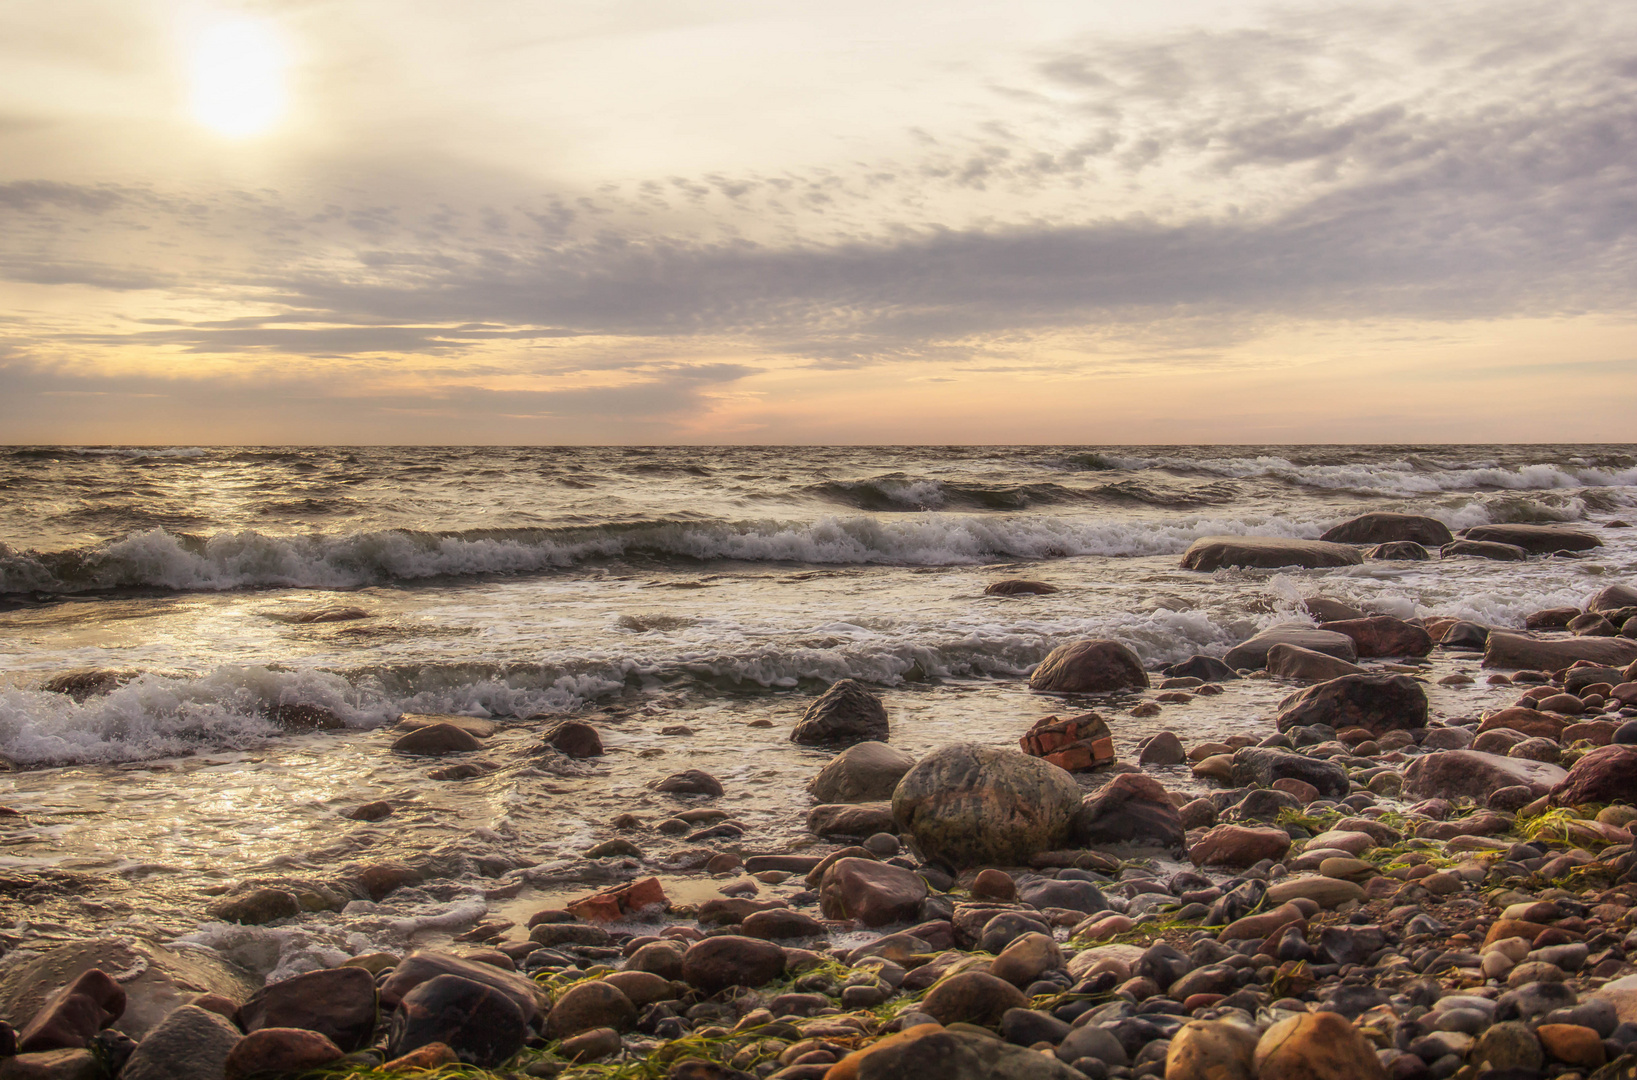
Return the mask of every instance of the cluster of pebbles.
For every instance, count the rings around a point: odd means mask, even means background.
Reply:
[[[1188,747],[1171,731],[1144,740],[1134,765],[1115,760],[1107,722],[1095,713],[1042,719],[1015,750],[957,743],[916,759],[889,745],[886,711],[864,686],[839,682],[810,708],[791,738],[839,751],[813,781],[810,826],[833,850],[767,853],[707,805],[722,785],[694,770],[659,784],[691,807],[673,819],[690,841],[723,844],[707,868],[727,880],[714,900],[673,905],[660,878],[642,876],[514,923],[486,918],[443,949],[367,954],[258,988],[210,954],[127,940],[83,942],[7,966],[0,992],[0,1080],[218,1080],[306,1074],[816,1079],[1176,1080],[1634,1080],[1637,1061],[1637,751],[1637,591],[1615,585],[1579,609],[1538,612],[1522,634],[1447,619],[1401,620],[1311,599],[1312,622],[1275,626],[1219,658],[1196,657],[1152,678],[1118,642],[1080,641],[1053,652],[1031,677],[1038,691],[1074,695],[1157,689],[1156,702],[1216,694],[1228,680],[1278,678],[1309,684],[1280,703],[1272,737],[1237,735]],[[1437,649],[1483,657],[1491,686],[1517,686],[1517,701],[1481,717],[1433,720],[1415,660]],[[1214,542],[1205,567],[1340,558],[1330,547],[1440,540],[1427,526],[1381,519],[1332,542]],[[217,918],[273,926],[300,908],[300,897],[264,888],[217,901]],[[404,735],[423,753],[479,747],[482,732],[423,722]],[[572,721],[546,738],[570,757],[600,754],[595,729]],[[1537,546],[1524,554],[1576,549],[1578,534],[1508,533]],[[380,867],[360,888],[377,900],[413,880]],[[1049,585],[997,582],[998,595],[1045,594]],[[1182,774],[1204,795],[1169,791],[1158,777]]]

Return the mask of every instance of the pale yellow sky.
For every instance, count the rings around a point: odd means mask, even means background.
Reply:
[[[10,442],[1165,442],[1630,440],[1637,396],[1633,176],[1637,135],[1637,12],[1620,3],[1484,2],[1454,6],[1369,3],[768,3],[388,3],[375,0],[75,0],[49,5],[0,0],[0,438]]]

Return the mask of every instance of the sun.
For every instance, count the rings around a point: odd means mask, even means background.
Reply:
[[[194,46],[191,68],[191,105],[194,118],[222,135],[242,139],[263,133],[275,125],[285,112],[287,100],[285,75],[288,59],[285,43],[275,27],[268,20],[244,17],[216,23],[202,31]]]

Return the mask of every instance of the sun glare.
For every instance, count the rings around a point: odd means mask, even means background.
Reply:
[[[192,109],[194,117],[204,125],[228,137],[242,138],[264,133],[280,119],[286,107],[285,72],[287,61],[286,49],[276,29],[264,19],[240,18],[210,26],[197,38],[192,59]]]

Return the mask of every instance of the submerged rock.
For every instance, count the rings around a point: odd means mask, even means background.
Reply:
[[[1439,798],[1452,800],[1463,797],[1485,802],[1498,790],[1519,786],[1528,787],[1538,799],[1567,777],[1567,773],[1556,765],[1470,750],[1448,750],[1419,757],[1405,769],[1403,793],[1406,798]]]
[[[1492,524],[1472,527],[1462,530],[1461,536],[1468,541],[1508,544],[1519,547],[1532,554],[1544,554],[1561,551],[1587,551],[1603,546],[1601,540],[1593,534],[1552,526],[1527,524]]]
[[[1149,687],[1149,679],[1140,659],[1132,650],[1117,641],[1087,639],[1054,648],[1030,676],[1030,688],[1037,691],[1065,693],[1090,693]]]
[[[1348,566],[1362,564],[1362,557],[1356,549],[1343,544],[1278,537],[1218,536],[1198,538],[1186,551],[1181,562],[1182,569],[1212,571],[1225,567],[1276,568],[1290,566],[1317,568]]]
[[[836,682],[808,707],[790,734],[790,740],[803,745],[830,745],[849,746],[866,741],[887,742],[889,734],[889,723],[885,708],[879,699],[855,679],[843,679]]]
[[[1321,535],[1321,541],[1357,544],[1380,544],[1397,541],[1406,541],[1436,546],[1451,542],[1454,538],[1448,527],[1441,521],[1426,516],[1387,512],[1373,512],[1356,517],[1333,527]]]

